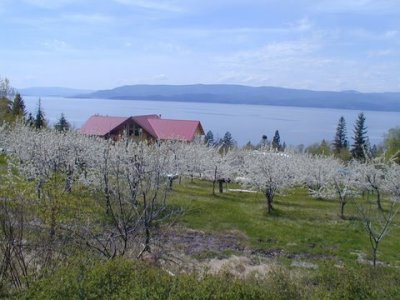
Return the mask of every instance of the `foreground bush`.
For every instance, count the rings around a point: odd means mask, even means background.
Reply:
[[[65,267],[54,274],[38,282],[30,289],[20,297],[24,299],[262,299],[268,297],[268,290],[261,285],[254,282],[246,282],[224,276],[207,276],[199,280],[194,275],[186,275],[172,276],[158,268],[152,267],[140,262],[133,262],[122,258],[104,262],[81,261]]]
[[[330,265],[323,266],[315,273],[301,273],[278,269],[273,270],[268,278],[263,280],[250,279],[246,280],[236,279],[226,274],[222,274],[218,276],[209,275],[200,279],[194,275],[182,275],[172,276],[162,270],[140,262],[133,262],[123,258],[108,261],[78,260],[60,269],[56,273],[33,284],[30,289],[17,297],[24,299],[311,299],[382,299],[389,298],[393,299],[400,294],[400,272],[392,269],[363,267],[352,269],[334,267]]]

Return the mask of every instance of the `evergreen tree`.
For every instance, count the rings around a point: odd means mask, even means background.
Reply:
[[[374,144],[370,149],[370,154],[372,158],[376,158],[378,156],[379,150],[376,144]]]
[[[35,119],[32,114],[33,113],[29,113],[25,123],[27,125],[33,127],[35,123]]]
[[[285,142],[283,142],[281,148],[282,151],[286,151],[285,150],[287,146]]]
[[[321,141],[320,148],[321,154],[328,155],[332,154],[331,153],[330,143],[328,142],[324,139]]]
[[[46,122],[44,113],[41,106],[41,100],[39,97],[38,106],[38,107],[35,119],[34,120],[34,126],[36,129],[40,129],[44,127],[46,127]]]
[[[25,105],[23,100],[20,94],[18,93],[17,93],[14,98],[11,109],[12,113],[14,116],[24,118],[26,115]]]
[[[266,146],[268,137],[266,136],[268,135],[262,135],[262,142],[263,146]]]
[[[278,130],[276,130],[272,141],[272,147],[277,150],[280,150],[281,148],[280,139],[280,135]]]
[[[248,141],[247,143],[243,148],[243,149],[248,150],[254,150],[257,148],[250,142],[252,141]]]
[[[360,113],[356,121],[353,132],[354,132],[354,136],[353,138],[354,142],[351,149],[352,157],[356,159],[365,160],[365,154],[368,149],[367,148],[368,144],[367,129],[365,122],[366,119],[363,113]]]
[[[235,146],[236,142],[233,138],[230,132],[228,131],[227,131],[221,141],[222,145],[224,149],[230,149]]]
[[[58,131],[67,131],[69,130],[71,126],[69,122],[66,119],[63,113],[62,113],[59,120],[58,121],[54,126],[54,128]]]
[[[210,129],[206,134],[204,139],[205,143],[205,144],[210,145],[214,145],[214,136],[212,131]]]
[[[346,130],[346,124],[345,120],[343,116],[341,116],[338,122],[338,124],[336,130],[336,134],[333,142],[333,146],[335,153],[339,153],[344,149],[348,147],[348,143],[346,135],[347,135]]]
[[[306,152],[313,155],[323,155],[328,156],[332,154],[330,143],[323,139],[320,144],[316,143],[311,145],[306,148],[305,151]]]

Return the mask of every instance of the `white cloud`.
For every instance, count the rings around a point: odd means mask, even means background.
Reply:
[[[114,2],[125,5],[141,8],[149,10],[163,11],[170,12],[182,12],[184,11],[183,7],[171,1],[165,1],[145,0],[114,0]]]
[[[325,12],[343,13],[346,12],[356,13],[373,14],[391,14],[395,12],[399,13],[399,4],[398,0],[341,0],[334,0],[336,1],[328,0],[324,0],[313,6],[315,10]]]
[[[144,84],[160,84],[169,80],[168,76],[165,74],[157,74],[153,76],[132,77],[126,78],[120,78],[116,80],[114,84],[117,86],[123,85]]]
[[[380,50],[374,50],[368,51],[368,56],[373,57],[382,57],[396,55],[397,53],[398,52],[392,49],[382,49]]]
[[[400,62],[364,59],[347,59],[340,56],[329,55],[325,53],[324,48],[328,46],[320,40],[305,40],[268,43],[263,47],[249,51],[239,51],[230,55],[215,58],[215,63],[220,71],[216,73],[214,80],[223,83],[235,83],[239,84],[277,86],[321,90],[343,90],[354,89],[362,91],[384,91],[395,90],[399,83],[398,68],[400,68]],[[389,48],[367,52],[370,57],[394,57],[399,52],[394,49]]]
[[[308,17],[304,17],[294,22],[286,24],[286,26],[276,27],[248,27],[210,28],[209,27],[203,28],[195,28],[191,27],[183,28],[184,27],[176,28],[172,28],[166,29],[164,30],[173,33],[181,34],[193,37],[193,36],[204,37],[222,35],[231,35],[272,34],[288,34],[292,33],[310,31],[314,25]]]
[[[299,31],[306,31],[310,30],[313,26],[313,24],[308,17],[305,17],[296,22],[292,27],[294,30]]]
[[[62,18],[68,21],[76,22],[79,23],[96,24],[109,23],[113,21],[114,19],[110,16],[102,14],[71,14],[67,15],[64,15]]]
[[[274,42],[270,43],[261,48],[253,50],[247,51],[241,51],[229,56],[229,55],[220,58],[221,61],[239,63],[255,63],[269,61],[273,59],[289,59],[295,57],[301,57],[312,53],[322,47],[314,41],[300,40],[296,41]]]
[[[28,4],[42,8],[49,9],[58,9],[67,5],[80,2],[78,1],[80,0],[24,0],[22,1]]]
[[[168,76],[165,74],[159,74],[155,75],[152,79],[152,80],[157,82],[164,81],[168,80]]]
[[[390,31],[386,31],[384,35],[387,38],[394,38],[398,36],[399,35],[399,31],[395,30],[388,30]]]
[[[70,48],[68,44],[64,41],[55,39],[51,40],[43,41],[42,46],[48,50],[53,51],[62,51]]]

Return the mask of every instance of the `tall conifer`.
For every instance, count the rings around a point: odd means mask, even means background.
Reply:
[[[280,139],[280,135],[278,130],[276,130],[272,141],[272,147],[277,150],[280,150],[281,148]]]
[[[13,115],[15,116],[24,118],[26,115],[25,104],[20,94],[18,93],[17,93],[14,98],[11,109]]]
[[[338,122],[338,124],[336,130],[336,134],[333,142],[333,146],[334,150],[336,153],[340,153],[341,150],[348,147],[348,143],[346,135],[347,135],[346,130],[346,124],[345,120],[343,116],[341,116]]]
[[[367,132],[367,128],[365,124],[366,119],[363,113],[361,112],[358,116],[358,117],[355,124],[354,131],[353,129],[354,135],[353,139],[354,141],[351,151],[353,158],[363,160],[365,160],[365,154],[367,151],[368,141]]]
[[[34,121],[34,127],[38,129],[40,129],[46,126],[46,122],[44,113],[41,106],[41,100],[39,97],[38,106],[38,107],[35,120]]]

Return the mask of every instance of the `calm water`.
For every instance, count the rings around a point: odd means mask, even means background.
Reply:
[[[348,135],[351,136],[354,122],[358,115],[359,111],[349,110],[289,107],[231,104],[199,103],[166,102],[150,101],[138,101],[95,99],[73,99],[57,97],[42,97],[42,104],[46,117],[51,123],[56,122],[62,112],[75,128],[79,128],[91,115],[96,114],[115,116],[127,116],[145,114],[161,114],[163,118],[193,119],[200,120],[205,130],[212,130],[215,137],[222,137],[226,131],[230,131],[238,143],[242,145],[248,142],[258,143],[264,133],[271,140],[276,129],[280,131],[281,142],[285,141],[289,145],[303,144],[308,145],[325,139],[333,140],[338,119],[343,115],[347,123]],[[389,128],[400,126],[400,112],[386,112],[364,111],[368,130],[368,135],[372,144],[377,144],[383,142],[383,136]],[[35,112],[38,104],[38,98],[25,96],[24,98],[28,111]]]

